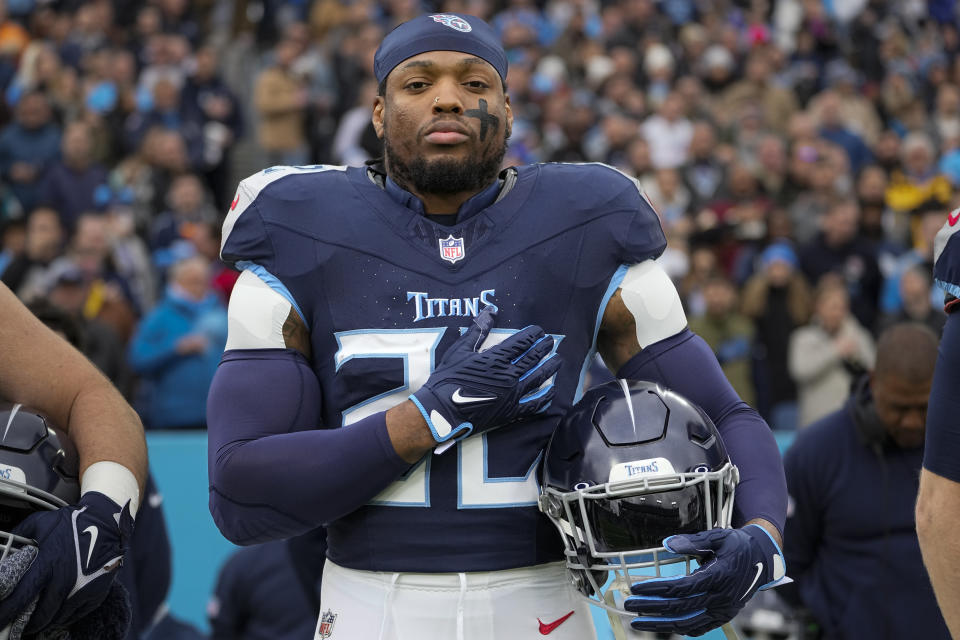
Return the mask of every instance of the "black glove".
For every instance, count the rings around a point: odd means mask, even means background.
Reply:
[[[409,397],[419,408],[437,443],[465,438],[472,433],[486,431],[534,414],[546,408],[553,399],[555,387],[551,379],[561,367],[561,359],[552,354],[555,341],[537,326],[526,327],[487,350],[478,351],[493,325],[493,307],[487,307],[474,321],[470,328],[445,352],[442,360],[421,388]]]

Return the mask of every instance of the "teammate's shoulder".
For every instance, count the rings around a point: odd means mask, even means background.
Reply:
[[[934,243],[934,277],[937,285],[941,287],[952,299],[960,298],[960,233],[960,207],[949,213],[943,225],[936,235]],[[955,305],[947,304],[951,309]]]

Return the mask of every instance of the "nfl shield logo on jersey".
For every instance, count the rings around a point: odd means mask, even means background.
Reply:
[[[338,614],[335,614],[329,609],[321,614],[317,631],[316,638],[320,640],[324,640],[332,635],[333,627]]]
[[[454,263],[464,258],[465,254],[463,238],[454,238],[451,233],[446,239],[439,239],[439,245],[442,259]]]
[[[447,14],[438,14],[430,16],[434,21],[464,33],[471,32],[472,28],[468,22],[459,16]]]

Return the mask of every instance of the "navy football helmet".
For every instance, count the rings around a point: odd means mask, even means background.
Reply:
[[[738,471],[729,458],[717,428],[701,409],[679,395],[654,383],[619,379],[593,388],[563,417],[546,449],[539,506],[559,530],[564,544],[566,564],[576,587],[592,602],[623,616],[615,595],[629,593],[629,585],[645,578],[661,576],[664,565],[682,563],[685,573],[692,572],[691,558],[670,553],[660,543],[667,536],[730,526]]]
[[[17,404],[2,402],[0,406],[0,506],[0,560],[22,546],[36,543],[10,532],[26,517],[38,511],[53,510],[78,501],[80,497],[78,474],[79,464],[77,453],[67,434],[52,426],[47,419],[37,412]]]

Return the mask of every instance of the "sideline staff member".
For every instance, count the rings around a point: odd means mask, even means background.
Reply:
[[[920,557],[913,510],[923,452],[925,416],[936,358],[937,338],[926,326],[914,323],[899,323],[880,334],[874,371],[860,379],[845,406],[802,430],[785,456],[785,472],[794,507],[786,522],[784,552],[796,585],[780,591],[788,596],[795,592],[820,625],[825,639],[838,640],[921,638],[931,640],[950,638]]]

